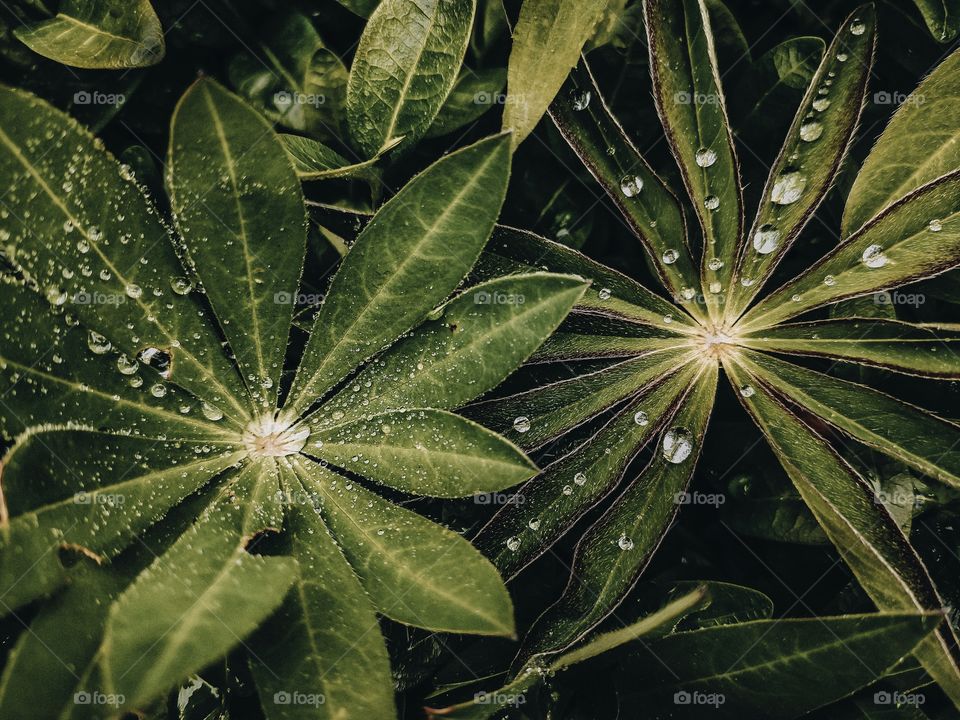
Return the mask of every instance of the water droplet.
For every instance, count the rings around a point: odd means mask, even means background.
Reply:
[[[740,387],[739,390],[740,395],[745,398],[750,398],[755,394],[755,390],[752,385],[747,384]]]
[[[711,293],[718,294],[722,291],[722,285],[719,281],[714,281],[709,284],[709,289]]]
[[[691,432],[685,428],[681,427],[672,427],[664,434],[662,444],[662,455],[669,463],[678,464],[684,461],[691,455],[693,448],[693,437]]]
[[[840,62],[846,62],[848,58],[848,54],[844,52],[841,52],[837,54],[836,59]]]
[[[141,286],[134,284],[127,284],[125,287],[125,292],[127,296],[133,299],[137,299],[141,297],[143,292]]]
[[[806,186],[807,180],[800,172],[792,171],[783,174],[777,178],[771,191],[770,200],[774,203],[781,205],[787,205],[796,202],[801,196]]]
[[[45,295],[47,301],[56,306],[61,306],[67,301],[67,293],[57,286],[55,285],[51,285],[46,288]]]
[[[172,357],[170,353],[159,348],[152,347],[148,347],[138,353],[137,358],[140,362],[157,370],[165,379],[170,377],[172,366]]]
[[[932,232],[940,232],[943,227],[942,221],[938,219],[934,219],[929,222],[928,228]]]
[[[794,302],[800,302],[801,298],[801,295],[797,294],[795,294],[791,296],[791,301]]]
[[[716,152],[710,148],[702,147],[696,152],[695,159],[697,165],[702,168],[707,168],[715,164],[717,157]]]
[[[825,285],[833,287],[832,286],[836,285],[836,280],[835,276],[829,274],[825,276],[823,281]]]
[[[157,398],[161,398],[165,396],[167,392],[166,386],[158,383],[151,386],[150,390],[150,394]]]
[[[673,316],[668,314],[663,317],[663,321],[665,324],[669,324],[673,322]]]
[[[112,345],[106,337],[94,331],[90,331],[88,335],[88,346],[92,353],[99,355],[104,354],[110,351],[112,347]]]
[[[562,491],[563,495],[568,496],[572,495],[573,491],[573,488],[569,485],[564,485],[562,489]]]
[[[670,265],[675,263],[679,257],[678,251],[674,249],[668,249],[663,252],[662,259],[665,264]]]
[[[649,418],[647,413],[642,410],[638,410],[634,415],[634,421],[637,425],[641,426],[645,426],[649,424]]]
[[[856,36],[863,35],[866,30],[866,24],[858,18],[855,18],[850,26],[850,33]]]
[[[531,519],[528,523],[529,528],[534,531],[538,530],[542,522],[538,519]]]
[[[812,105],[813,109],[819,112],[822,112],[829,108],[831,104],[830,100],[826,98],[821,97],[813,101]]]
[[[696,290],[691,287],[686,287],[681,289],[681,295],[684,299],[688,300],[692,300],[696,295]]]
[[[642,190],[643,182],[641,178],[637,176],[625,176],[621,179],[620,188],[625,197],[632,197],[638,194]]]
[[[764,224],[754,233],[753,242],[754,247],[757,252],[764,255],[769,254],[775,251],[779,245],[781,236],[780,231],[771,224]]]
[[[193,290],[193,283],[186,277],[179,276],[170,278],[170,284],[172,291],[178,295],[187,295]]]
[[[617,542],[618,546],[623,550],[630,550],[634,548],[634,543],[632,539],[628,537],[624,534],[621,534]]]
[[[862,254],[862,261],[865,266],[873,269],[882,267],[886,265],[888,261],[883,249],[880,245],[873,244],[867,247]]]
[[[599,299],[604,300],[608,300],[611,296],[611,290],[608,288],[602,288],[598,293]]]
[[[807,120],[800,126],[800,136],[803,141],[812,142],[818,139],[822,136],[824,128],[822,123],[816,120]]]
[[[591,100],[591,91],[575,89],[570,92],[571,103],[574,110],[581,111],[587,108]]]
[[[707,266],[710,270],[714,271],[718,271],[724,266],[724,262],[718,257],[713,257],[708,261]]]
[[[96,226],[92,226],[88,229],[87,236],[90,241],[95,243],[102,239],[103,235],[102,231]]]
[[[223,412],[215,406],[204,401],[201,405],[201,411],[205,418],[211,421],[217,421],[223,418]]]
[[[574,483],[579,486],[583,486],[586,483],[587,479],[586,475],[583,472],[579,472],[574,475]]]
[[[521,543],[519,538],[515,537],[511,537],[506,540],[506,545],[507,549],[513,552],[519,549]]]
[[[117,357],[117,367],[120,373],[124,375],[133,375],[137,370],[139,366],[139,363],[129,358],[124,353]]]
[[[713,211],[717,210],[720,206],[720,202],[719,198],[713,195],[708,195],[704,200],[704,207],[709,210]]]
[[[740,279],[740,283],[744,288],[751,287],[755,283],[754,279],[746,277]]]
[[[513,429],[520,433],[525,433],[531,429],[531,423],[528,417],[524,416],[519,416],[514,419],[513,424]]]

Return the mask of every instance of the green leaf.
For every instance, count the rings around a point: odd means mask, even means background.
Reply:
[[[63,0],[56,16],[29,27],[14,29],[14,35],[35,52],[49,59],[74,67],[94,69],[117,69],[149,66],[159,62],[165,54],[163,30],[149,0]]]
[[[960,167],[960,131],[953,115],[948,110],[960,95],[960,51],[954,51],[902,103],[865,161],[847,198],[842,224],[843,237],[849,236],[893,204],[926,184]],[[888,94],[878,96],[890,102],[892,97]]]
[[[305,488],[320,497],[320,507],[327,524],[379,612],[399,622],[436,631],[512,636],[514,632],[512,606],[509,595],[494,567],[462,537],[410,511],[388,502],[355,483],[316,464],[293,459],[292,464]]]
[[[759,331],[741,340],[745,347],[772,352],[830,358],[929,378],[960,379],[960,339],[956,331],[937,325],[920,325],[897,321],[871,318],[853,318],[816,321],[782,325]]]
[[[474,123],[494,105],[498,103],[506,83],[506,71],[502,68],[494,68],[471,70],[465,67],[461,72],[450,93],[427,132],[426,137],[438,137],[458,130],[462,130]]]
[[[665,0],[646,0],[644,4],[655,99],[670,149],[679,166],[705,237],[701,273],[710,318],[720,315],[714,287],[728,288],[732,274],[737,245],[743,223],[742,199],[737,158],[727,117],[725,102],[717,68],[713,37],[707,12],[700,0],[669,2]]]
[[[510,167],[509,138],[502,135],[481,141],[443,158],[410,182],[376,214],[358,237],[331,284],[314,325],[287,404],[289,412],[299,414],[357,366],[419,322],[457,287],[477,258],[492,229],[504,197]]]
[[[794,718],[840,699],[875,681],[934,630],[942,620],[941,614],[879,614],[816,618],[762,620],[674,634],[647,642],[646,647],[619,664],[617,686],[626,713],[636,709],[675,708],[677,703],[691,703],[695,692],[700,713],[715,712],[721,717],[764,717],[772,720]],[[707,704],[713,694],[720,694],[721,703]],[[643,688],[637,689],[637,677],[643,677]],[[842,672],[824,670],[842,668]]]
[[[565,649],[595,626],[615,608],[634,585],[679,509],[695,468],[713,406],[717,382],[716,365],[705,365],[692,382],[693,386],[668,424],[652,461],[579,541],[574,556],[569,582],[561,598],[542,613],[528,632],[519,657],[527,658],[535,654]]]
[[[291,539],[291,554],[297,564],[293,586],[281,608],[251,640],[251,666],[266,716],[271,720],[295,720],[320,717],[338,718],[356,714],[386,720],[396,717],[388,656],[372,603],[311,501],[311,497],[288,463],[281,461],[281,481],[288,501],[286,527]],[[293,699],[294,693],[305,700],[301,702],[284,702]],[[308,701],[319,696],[323,704],[313,704]]]
[[[503,128],[512,130],[515,147],[519,145],[533,130],[547,110],[570,71],[578,62],[582,48],[591,36],[607,5],[606,0],[524,0],[514,32],[508,65],[507,96],[503,118]]]
[[[872,6],[863,6],[855,11],[843,24],[825,54],[807,90],[764,187],[760,208],[751,228],[740,247],[735,283],[730,284],[725,318],[732,321],[740,315],[764,284],[807,223],[834,182],[858,124],[870,75],[876,40],[876,21]]]
[[[960,488],[960,426],[865,386],[841,380],[757,353],[743,353],[740,361],[766,383],[797,404],[827,421],[855,439],[944,483]]]
[[[240,377],[223,352],[217,330],[201,310],[202,305],[192,293],[180,294],[191,287],[167,229],[129,170],[102,149],[103,145],[68,116],[35,97],[19,90],[0,87],[0,176],[7,178],[5,205],[11,210],[0,218],[0,234],[5,240],[5,255],[56,307],[61,307],[88,329],[106,337],[107,344],[97,342],[98,348],[109,345],[135,360],[143,351],[170,356],[169,379],[233,418],[242,419],[249,415],[249,403]]]
[[[372,157],[393,140],[402,137],[406,146],[412,145],[426,133],[453,88],[467,48],[477,1],[459,2],[452,0],[382,0],[370,16],[359,43],[350,72],[347,94],[347,118],[351,136],[356,146],[368,157]]]
[[[298,175],[301,180],[319,180],[341,178],[358,178],[374,183],[379,175],[373,166],[383,157],[379,154],[368,160],[354,163],[318,141],[310,138],[285,134],[280,137]],[[385,152],[395,147],[396,143],[385,148]]]
[[[822,545],[830,543],[802,500],[795,497],[777,497],[739,500],[728,509],[724,521],[739,534],[746,536],[781,542],[809,545]]]
[[[949,42],[956,38],[960,28],[960,4],[955,0],[913,0],[919,10],[932,36],[941,43]]]
[[[649,385],[616,413],[594,436],[548,466],[536,477],[517,491],[515,499],[503,506],[473,540],[506,577],[512,577],[541,554],[569,530],[573,523],[614,489],[622,479],[629,464],[649,441],[669,422],[687,396],[697,373],[688,365],[659,384]]]
[[[361,474],[385,485],[408,493],[438,497],[461,497],[500,490],[526,480],[537,472],[536,466],[515,446],[498,435],[471,421],[442,410],[414,409],[382,413],[323,429],[311,435],[303,451],[343,469]]]
[[[926,185],[888,208],[806,271],[767,296],[750,310],[740,322],[741,330],[748,332],[767,327],[830,303],[892,288],[947,271],[960,262],[960,170]]]
[[[468,409],[468,414],[526,449],[537,448],[629,397],[640,395],[661,382],[695,357],[687,348],[662,351],[654,351],[596,371],[561,381],[540,386],[521,393],[476,404]],[[516,420],[519,416],[528,419],[518,429]]]
[[[921,561],[883,505],[877,502],[871,486],[818,435],[794,413],[774,398],[773,391],[739,364],[724,366],[731,382],[739,388],[750,386],[754,393],[739,392],[737,396],[759,426],[800,494],[867,594],[881,611],[938,611],[943,605]],[[915,656],[955,703],[960,697],[960,672],[948,649],[950,630],[932,635],[915,650]]]
[[[640,239],[662,283],[671,293],[675,302],[682,305],[696,317],[702,317],[701,307],[696,301],[699,276],[686,240],[686,224],[678,201],[640,154],[611,113],[602,97],[586,61],[582,61],[565,82],[560,96],[550,105],[550,114],[558,129],[620,211],[632,232]]]
[[[743,112],[744,118],[738,125],[745,132],[756,133],[758,128],[771,125],[770,116],[779,116],[786,105],[788,112],[793,109],[801,93],[807,90],[814,78],[824,56],[826,47],[822,38],[805,36],[788,39],[772,48],[754,63],[753,72],[748,75],[749,88],[754,97],[747,109]]]
[[[279,495],[278,472],[272,460],[262,460],[245,466],[197,521],[176,543],[138,576],[111,608],[105,636],[101,666],[107,688],[124,695],[128,706],[134,707],[156,696],[229,651],[262,623],[282,602],[298,571],[292,558],[255,556],[244,548],[255,532],[278,526],[282,516],[276,499]]]
[[[309,18],[296,12],[285,12],[274,22],[269,23],[258,35],[258,53],[243,53],[234,58],[229,67],[230,81],[236,89],[271,120],[286,127],[324,137],[337,138],[341,134],[348,73],[342,61],[326,44],[317,32]]]
[[[274,407],[302,268],[306,242],[306,216],[298,179],[278,137],[263,118],[213,80],[200,79],[182,96],[171,121],[167,185],[175,218],[190,259],[238,363],[251,395],[265,407]]]

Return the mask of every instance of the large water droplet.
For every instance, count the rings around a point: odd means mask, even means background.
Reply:
[[[713,195],[708,195],[704,200],[704,207],[709,210],[713,211],[717,210],[720,206],[720,201],[718,197]]]
[[[872,244],[865,249],[862,254],[862,263],[869,268],[879,268],[885,266],[888,261],[883,249],[880,245]]]
[[[513,424],[513,429],[520,433],[525,433],[531,429],[531,423],[528,417],[524,416],[519,416],[514,419]]]
[[[167,389],[165,385],[157,383],[150,387],[150,394],[157,398],[161,398],[165,396],[167,392]]]
[[[637,176],[632,175],[621,178],[620,188],[625,197],[632,197],[638,194],[642,190],[643,182],[641,178]]]
[[[132,299],[137,299],[141,297],[143,292],[141,286],[134,284],[127,284],[125,287],[125,291],[126,295]]]
[[[831,104],[831,100],[821,97],[813,101],[812,105],[813,109],[818,112],[822,112],[829,108]]]
[[[201,411],[205,418],[212,421],[217,421],[223,418],[223,412],[215,406],[204,401],[201,405]]]
[[[822,136],[824,129],[823,124],[816,120],[808,120],[803,122],[800,128],[800,136],[803,141],[812,142],[818,139]]]
[[[722,285],[719,281],[715,281],[710,283],[708,288],[711,293],[718,294],[722,291]]]
[[[717,157],[716,152],[710,148],[702,147],[696,152],[695,159],[697,165],[702,168],[707,168],[715,164]]]
[[[861,20],[859,18],[855,18],[850,26],[850,33],[856,36],[863,35],[866,30],[866,24]]]
[[[95,354],[101,355],[110,351],[112,347],[111,342],[104,336],[94,331],[90,331],[88,335],[88,348]]]
[[[188,278],[180,276],[171,278],[170,285],[173,292],[178,295],[187,295],[193,290],[193,284]]]
[[[649,422],[649,418],[647,413],[642,410],[638,410],[634,415],[634,421],[637,425],[642,426],[646,426]]]
[[[117,359],[117,367],[120,373],[124,375],[133,375],[137,370],[139,366],[139,363],[129,358],[125,354],[121,354]]]
[[[681,295],[684,299],[688,300],[692,300],[696,295],[696,290],[692,287],[685,287],[681,289]]]
[[[600,300],[607,300],[611,297],[612,291],[608,288],[603,288],[598,292],[598,296]]]
[[[932,232],[940,232],[943,227],[942,221],[939,219],[934,219],[929,222],[928,229]]]
[[[755,390],[752,385],[747,384],[740,387],[739,390],[740,395],[745,398],[750,398],[755,394]]]
[[[163,378],[169,378],[172,370],[172,357],[170,353],[162,349],[154,347],[147,347],[138,353],[137,358],[140,362],[153,368],[159,372]]]
[[[675,464],[679,464],[683,462],[691,455],[693,448],[693,435],[688,429],[681,427],[672,427],[664,434],[662,442],[662,455],[669,462]]]
[[[514,552],[519,549],[520,545],[520,539],[516,537],[511,537],[506,540],[506,548],[512,552]]]
[[[581,111],[587,108],[591,100],[591,93],[589,90],[573,89],[570,93],[571,104],[574,110]]]
[[[583,472],[579,472],[574,475],[574,483],[579,486],[583,486],[586,483],[587,479],[586,475]]]
[[[781,205],[787,205],[796,202],[801,196],[806,186],[807,180],[800,172],[794,171],[790,171],[779,176],[776,180],[770,194],[770,200],[775,203]]]
[[[775,251],[779,245],[781,234],[779,230],[771,224],[764,224],[754,233],[753,244],[756,251],[761,254],[769,254]]]
[[[717,271],[721,269],[724,265],[723,261],[717,257],[713,257],[708,261],[707,266],[711,271]]]
[[[632,539],[628,537],[624,534],[621,534],[617,542],[618,546],[623,550],[630,550],[634,548],[634,543]]]
[[[674,249],[668,249],[663,252],[662,259],[665,264],[670,265],[675,263],[679,257],[678,251]]]

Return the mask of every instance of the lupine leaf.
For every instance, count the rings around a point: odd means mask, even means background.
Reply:
[[[954,0],[913,0],[919,10],[932,36],[940,42],[948,42],[955,39],[960,29],[960,5]]]
[[[164,32],[149,0],[64,0],[55,17],[32,26],[15,30],[14,34],[31,49],[43,56],[61,63],[79,68],[108,69],[142,67],[158,63],[164,56]]]

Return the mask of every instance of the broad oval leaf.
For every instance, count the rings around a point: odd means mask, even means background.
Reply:
[[[425,134],[453,87],[467,47],[476,7],[476,0],[382,0],[369,18],[355,55],[349,78],[346,109],[349,128],[354,144],[368,157],[373,157],[387,144],[399,138],[409,147]]]
[[[94,69],[116,69],[148,66],[159,62],[164,56],[164,32],[149,0],[64,0],[53,18],[28,27],[14,30],[16,36],[35,52],[55,61],[74,67]]]

